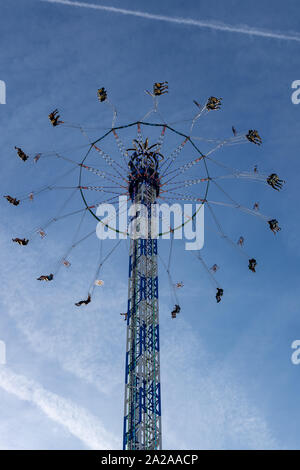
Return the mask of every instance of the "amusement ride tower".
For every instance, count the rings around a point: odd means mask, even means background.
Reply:
[[[125,369],[125,404],[123,446],[124,450],[161,449],[161,402],[159,332],[158,277],[157,262],[157,239],[152,236],[152,216],[155,210],[155,204],[159,191],[159,177],[158,168],[161,155],[153,150],[157,144],[148,148],[148,138],[143,144],[135,141],[136,146],[129,162],[129,194],[133,204],[144,208],[144,221],[146,221],[146,238],[131,237],[129,261],[129,286],[127,320],[126,362]]]
[[[47,166],[42,175],[52,174],[50,166],[51,157],[73,166],[61,175],[55,175],[55,180],[35,190],[31,187],[23,194],[12,196],[8,194],[4,198],[13,206],[35,200],[39,195],[56,190],[72,191],[56,214],[42,225],[24,233],[19,237],[12,238],[13,242],[24,247],[33,242],[36,235],[45,240],[49,226],[60,220],[80,214],[78,226],[69,246],[48,274],[43,274],[36,279],[45,282],[56,281],[61,267],[71,268],[70,257],[76,247],[95,234],[95,227],[83,236],[82,229],[89,214],[114,236],[106,238],[116,238],[116,233],[120,233],[120,239],[109,252],[102,257],[102,244],[96,272],[87,290],[87,297],[75,303],[76,308],[89,305],[93,298],[96,286],[104,286],[104,281],[98,278],[101,269],[124,238],[130,237],[128,295],[127,313],[123,313],[127,322],[125,373],[125,393],[123,435],[123,450],[162,450],[159,316],[158,285],[158,237],[168,235],[171,240],[168,266],[160,259],[166,269],[170,284],[173,309],[170,313],[173,320],[181,310],[175,290],[183,288],[184,282],[173,283],[170,272],[170,263],[175,230],[179,230],[196,220],[200,209],[205,206],[218,234],[241,254],[252,273],[256,272],[257,260],[244,250],[244,225],[240,232],[234,234],[235,239],[225,233],[212,206],[231,208],[256,217],[265,223],[274,234],[281,230],[277,220],[261,213],[257,202],[252,209],[247,206],[254,203],[251,194],[246,206],[239,203],[229,193],[231,186],[230,179],[264,183],[279,192],[285,182],[274,172],[269,175],[255,165],[253,169],[239,170],[230,166],[230,154],[228,163],[218,162],[212,154],[223,147],[250,142],[259,147],[263,142],[257,130],[253,129],[239,133],[232,125],[232,135],[224,139],[209,139],[194,134],[196,121],[201,117],[220,108],[222,99],[211,96],[201,105],[196,100],[197,114],[188,121],[188,131],[182,132],[170,126],[163,119],[159,122],[146,122],[146,117],[159,112],[157,97],[168,92],[168,82],[154,83],[153,93],[147,92],[153,99],[153,106],[143,119],[119,126],[115,126],[117,115],[116,109],[108,99],[104,86],[98,90],[97,95],[100,102],[106,101],[113,110],[112,126],[100,137],[93,141],[87,133],[90,129],[60,119],[57,108],[49,114],[49,119],[54,128],[60,125],[78,129],[88,141],[87,152],[79,160],[68,154],[64,155],[55,151],[38,152],[33,159],[34,165],[38,162]],[[131,220],[125,231],[116,227],[109,217],[99,218],[98,213],[99,206],[110,204],[114,209],[113,214],[123,215],[118,204],[120,196],[125,197],[126,203],[130,200],[134,210],[129,212]],[[171,228],[171,222],[158,205],[160,199],[172,205],[175,200],[181,215],[186,203],[197,203],[196,209]],[[214,293],[217,303],[221,302],[224,292],[214,275],[219,268],[217,262],[210,267],[205,263],[198,248],[195,253],[216,289]],[[133,140],[133,148],[126,149],[122,139],[132,139],[132,129],[137,126],[137,138]],[[31,158],[20,148],[14,147],[20,160],[25,164]],[[115,140],[121,155],[121,160],[110,157]],[[141,128],[156,142],[150,146],[148,138],[144,139]],[[197,139],[207,146],[205,154],[198,148]],[[164,151],[165,157],[160,153],[166,136],[168,140]],[[165,228],[159,233],[159,214]],[[78,179],[75,184],[71,172],[78,171]],[[72,202],[72,207],[65,213],[65,207]],[[79,192],[80,208],[78,208],[76,196]],[[161,130],[159,138],[155,130]],[[63,185],[55,184],[63,179]]]

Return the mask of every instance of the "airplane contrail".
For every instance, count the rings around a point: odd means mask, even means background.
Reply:
[[[146,19],[166,22],[197,27],[226,32],[243,34],[246,35],[289,41],[293,41],[300,42],[300,34],[295,33],[291,34],[269,31],[271,30],[264,30],[251,27],[245,25],[241,26],[236,26],[223,23],[207,21],[196,20],[189,18],[182,18],[149,13],[135,10],[131,10],[96,4],[75,1],[67,0],[40,0],[49,3],[61,4],[71,6],[99,10],[126,15],[138,17]]]
[[[115,437],[106,431],[99,419],[94,416],[90,412],[71,401],[45,389],[38,383],[22,375],[16,374],[6,366],[0,368],[0,388],[16,396],[20,399],[31,403],[40,409],[47,417],[65,427],[73,435],[79,439],[88,447],[95,450],[103,449],[107,450],[117,448],[118,443]]]

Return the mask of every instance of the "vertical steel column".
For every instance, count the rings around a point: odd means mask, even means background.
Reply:
[[[160,372],[159,326],[158,285],[157,256],[157,239],[151,239],[151,204],[155,203],[156,191],[144,181],[139,186],[133,202],[142,203],[147,207],[148,215],[148,239],[131,239],[129,263],[129,284],[127,322],[126,360],[125,369],[125,398],[123,450],[150,450],[161,449],[161,405]]]

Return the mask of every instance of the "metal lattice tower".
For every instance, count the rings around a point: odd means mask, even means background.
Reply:
[[[148,219],[147,238],[131,239],[129,262],[129,286],[127,320],[126,364],[125,369],[125,402],[123,450],[148,450],[161,449],[161,399],[160,376],[159,325],[157,252],[157,239],[151,237],[151,214],[155,209],[155,202],[159,189],[158,163],[154,153],[150,155],[145,152],[140,159],[134,152],[129,165],[131,172],[129,176],[129,191],[133,204],[143,204],[147,211],[146,218]]]

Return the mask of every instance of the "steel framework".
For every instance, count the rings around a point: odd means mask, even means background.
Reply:
[[[143,205],[147,212],[146,217],[148,238],[131,238],[129,262],[129,285],[127,319],[126,365],[125,366],[125,400],[123,450],[148,450],[161,449],[161,397],[160,372],[159,321],[158,286],[157,253],[157,239],[152,237],[151,224],[157,193],[156,180],[159,175],[150,168],[150,176],[147,159],[136,168],[139,177],[134,179],[131,197],[133,203]]]

